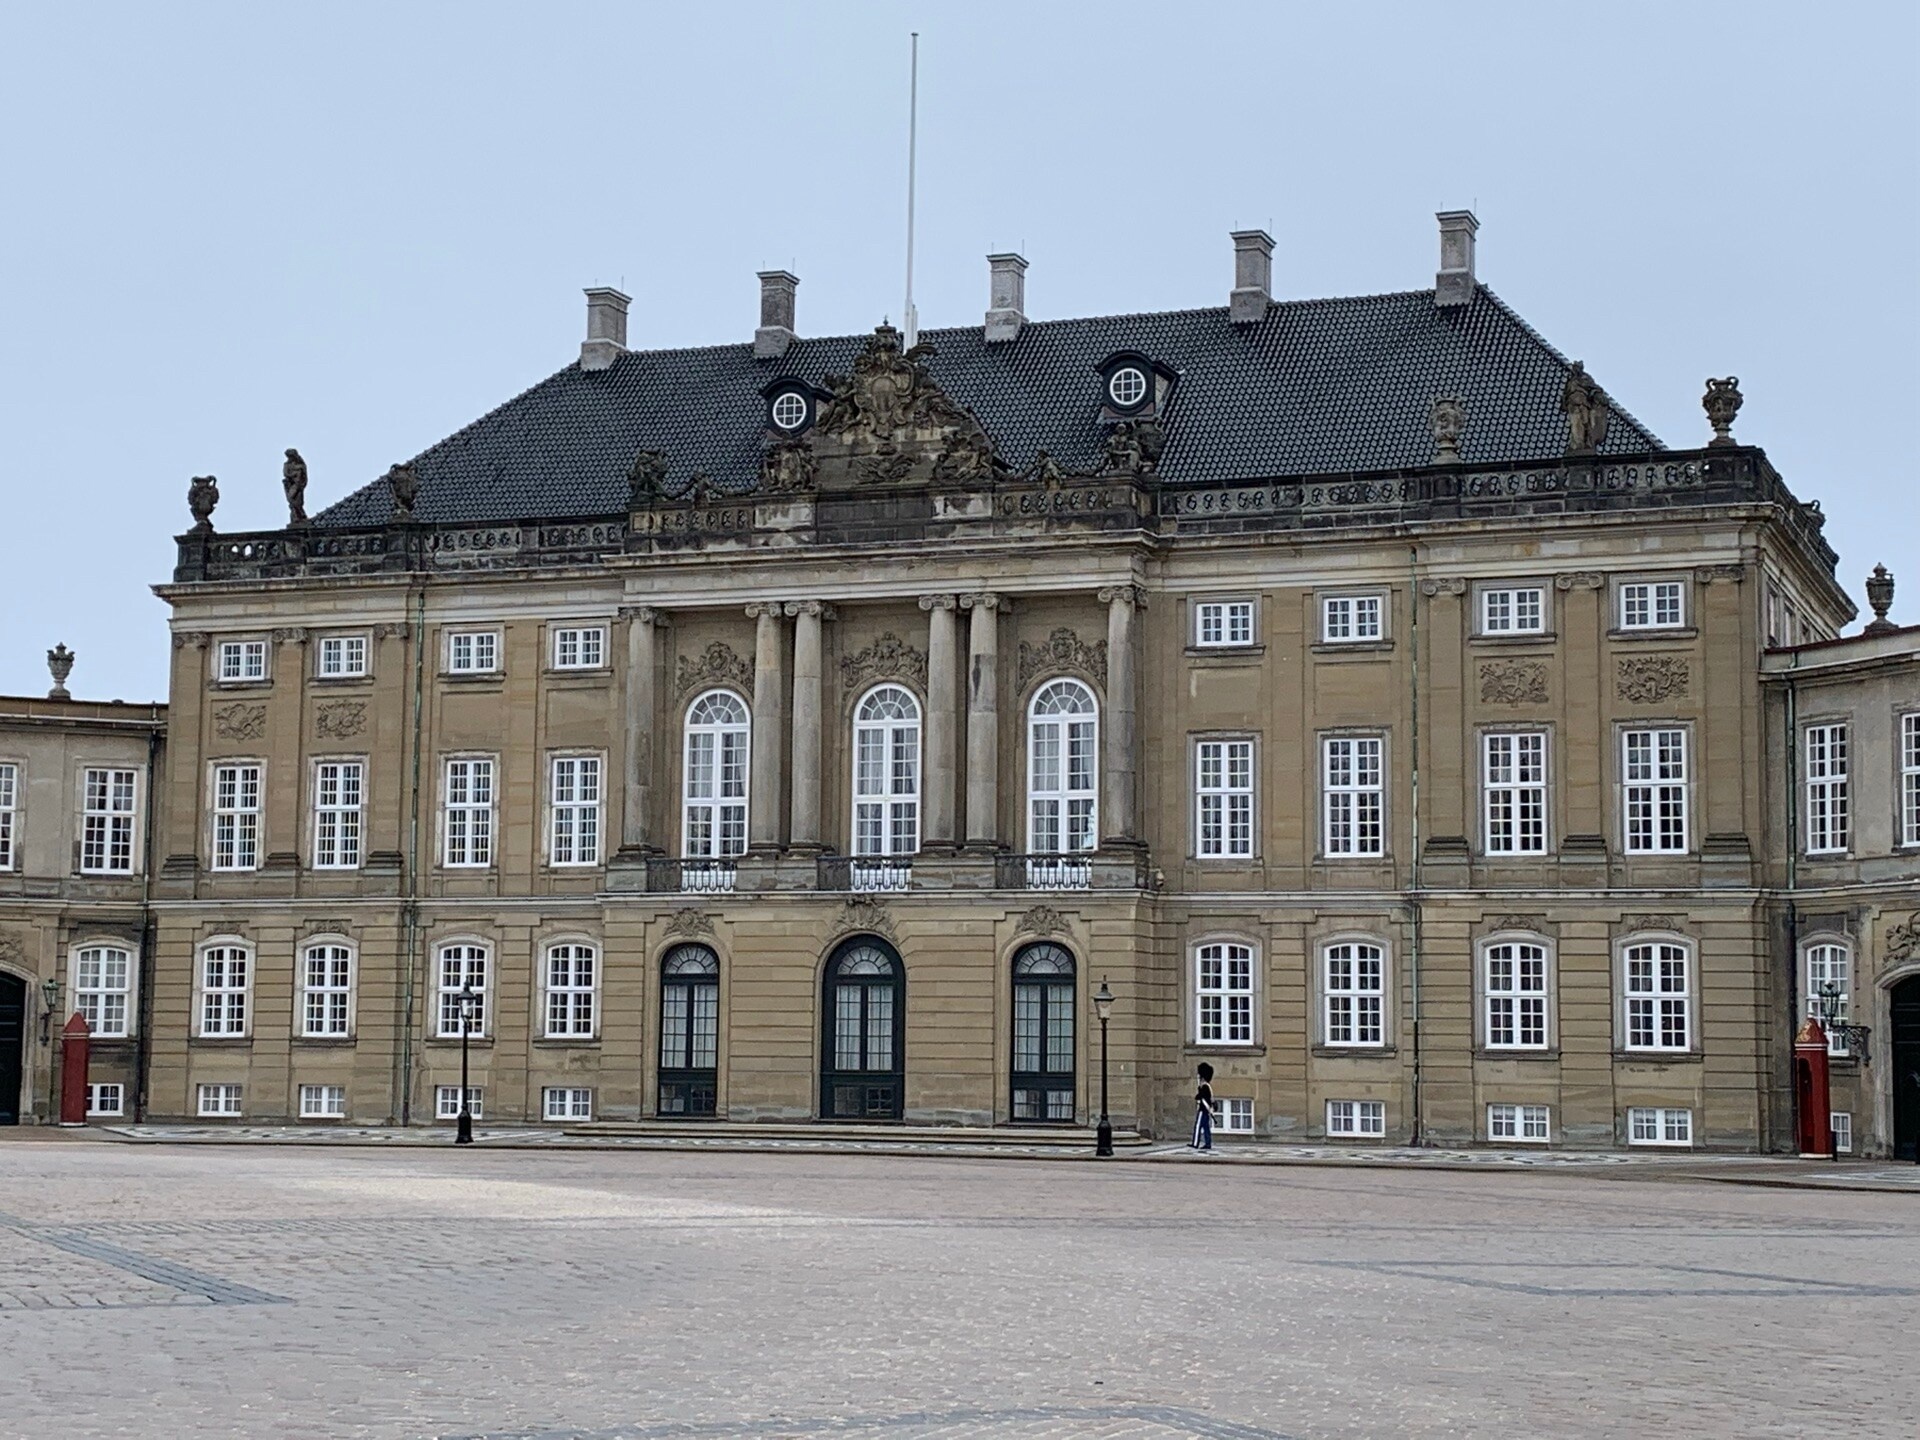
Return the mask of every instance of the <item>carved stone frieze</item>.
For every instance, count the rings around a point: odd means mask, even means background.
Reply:
[[[0,965],[17,971],[24,969],[24,948],[19,940],[10,935],[0,934]]]
[[[889,454],[902,432],[977,429],[978,421],[954,402],[935,384],[923,363],[935,354],[931,344],[922,343],[903,353],[899,331],[883,323],[868,340],[848,375],[825,377],[830,396],[821,411],[817,428],[821,436],[853,443],[872,443]]]
[[[1069,927],[1063,916],[1053,907],[1046,905],[1036,905],[1022,914],[1016,924],[1016,934],[1030,934],[1046,937],[1067,933]]]
[[[1690,681],[1690,666],[1687,658],[1671,655],[1620,657],[1616,663],[1616,694],[1618,699],[1638,704],[1648,704],[1687,694]]]
[[[372,627],[375,638],[407,638],[411,629],[410,622],[383,622]]]
[[[871,681],[885,679],[908,679],[924,689],[927,682],[928,662],[926,653],[889,631],[884,633],[862,651],[841,658],[840,665],[843,685],[852,688]]]
[[[1052,630],[1043,644],[1019,643],[1016,688],[1024,693],[1032,681],[1044,673],[1056,670],[1074,672],[1104,687],[1107,675],[1107,641],[1101,640],[1090,644],[1082,641],[1071,627],[1061,626]]]
[[[235,703],[214,711],[214,727],[217,735],[225,739],[240,741],[258,740],[264,736],[268,711],[265,705],[252,705]]]
[[[274,628],[271,632],[271,638],[276,643],[305,644],[309,633],[305,627],[294,626]]]
[[[1467,582],[1461,577],[1440,577],[1423,580],[1420,587],[1422,595],[1432,597],[1442,594],[1458,597],[1466,594]]]
[[[890,940],[897,940],[898,934],[893,916],[884,903],[874,896],[866,894],[856,894],[848,896],[835,922],[833,932],[835,936],[852,933],[876,933]]]
[[[1508,914],[1488,917],[1483,922],[1483,930],[1488,933],[1513,932],[1544,934],[1549,930],[1545,917]]]
[[[1746,573],[1746,566],[1736,563],[1696,567],[1693,573],[1696,582],[1705,585],[1719,581],[1742,582]]]
[[[1671,914],[1624,914],[1619,918],[1622,932],[1658,931],[1685,933],[1687,927],[1683,917]]]
[[[1893,962],[1906,962],[1920,960],[1920,911],[1909,915],[1905,921],[1893,924],[1886,929],[1883,947],[1883,960]]]
[[[1555,575],[1554,580],[1556,591],[1567,592],[1577,589],[1598,590],[1605,585],[1605,575],[1598,572],[1565,572]]]
[[[320,705],[315,711],[315,732],[317,737],[324,739],[345,739],[360,734],[366,726],[366,703],[361,701],[340,701]]]
[[[724,685],[751,692],[754,676],[752,663],[742,658],[725,642],[713,641],[697,657],[678,656],[676,670],[676,693],[682,696],[697,687]]]
[[[705,913],[692,907],[686,907],[676,911],[668,920],[665,927],[667,935],[691,938],[712,937],[715,933],[714,921]]]
[[[761,486],[768,493],[782,495],[811,494],[816,487],[818,464],[810,441],[803,437],[776,442],[762,455]]]
[[[203,649],[210,643],[210,634],[202,631],[176,631],[171,639],[175,650],[188,648]]]
[[[1532,660],[1483,661],[1479,666],[1480,696],[1483,703],[1507,705],[1540,704],[1549,702],[1548,668],[1545,662]]]

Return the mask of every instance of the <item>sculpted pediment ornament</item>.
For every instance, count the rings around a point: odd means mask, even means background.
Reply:
[[[1920,960],[1920,911],[1909,915],[1904,922],[1893,924],[1885,931],[1883,960],[1895,962]]]
[[[847,460],[845,474],[857,484],[890,484],[914,478],[931,478],[964,486],[983,483],[1004,467],[994,454],[991,441],[977,417],[946,395],[925,367],[936,351],[924,342],[902,352],[900,332],[883,323],[868,340],[847,375],[826,376],[827,395],[814,432],[823,461]]]
[[[1016,688],[1024,693],[1032,681],[1044,673],[1056,670],[1077,673],[1104,687],[1107,675],[1107,642],[1103,640],[1089,644],[1081,641],[1073,628],[1063,626],[1053,629],[1045,643],[1037,645],[1022,641],[1019,645]]]
[[[897,928],[890,911],[874,895],[856,894],[848,897],[836,921],[833,933],[835,936],[851,933],[876,933],[890,940],[898,940]]]
[[[1017,934],[1033,934],[1044,938],[1066,933],[1069,928],[1065,919],[1055,908],[1044,904],[1033,907],[1020,916],[1015,928]]]
[[[700,910],[690,907],[685,907],[675,912],[668,920],[665,928],[668,935],[692,938],[711,937],[715,932],[715,926],[711,918]]]
[[[883,634],[863,650],[841,658],[840,665],[844,685],[851,688],[872,680],[887,679],[909,679],[924,690],[927,682],[928,662],[926,654],[890,631]]]
[[[696,687],[715,685],[731,686],[750,693],[753,685],[753,666],[722,641],[713,641],[696,657],[678,656],[676,667],[676,693],[683,696]]]

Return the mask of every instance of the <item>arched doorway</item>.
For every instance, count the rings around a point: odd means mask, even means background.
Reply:
[[[1013,964],[1013,1026],[1011,1072],[1011,1118],[1017,1122],[1073,1122],[1075,1102],[1075,964],[1073,955],[1063,947],[1049,942],[1028,945],[1016,954]]]
[[[1912,1161],[1920,1157],[1920,1053],[1920,976],[1912,976],[1893,986],[1890,996],[1890,1062],[1893,1093],[1893,1145],[1896,1158]]]
[[[0,1124],[14,1125],[19,1123],[26,1024],[27,990],[25,981],[13,975],[0,974]]]
[[[718,997],[719,961],[714,951],[703,944],[682,944],[669,949],[662,958],[661,1045],[657,1112],[664,1117],[712,1117],[717,1111]]]
[[[896,951],[879,939],[863,936],[846,941],[833,952],[823,973],[821,1117],[836,1120],[899,1120],[903,1114],[904,1068],[904,970]]]

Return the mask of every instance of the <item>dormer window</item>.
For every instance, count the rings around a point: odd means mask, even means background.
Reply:
[[[813,404],[810,392],[802,386],[789,384],[770,391],[768,398],[768,417],[773,428],[785,434],[795,434],[806,429],[813,420]]]
[[[1107,423],[1155,417],[1163,411],[1177,377],[1177,373],[1140,352],[1131,350],[1112,353],[1096,367],[1101,383],[1101,419]]]
[[[1149,393],[1149,383],[1145,372],[1137,366],[1127,365],[1117,369],[1109,376],[1107,384],[1109,400],[1117,410],[1129,411],[1137,408]]]

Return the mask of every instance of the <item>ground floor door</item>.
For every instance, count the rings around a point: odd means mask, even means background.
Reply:
[[[661,1036],[658,1113],[664,1117],[713,1117],[717,1109],[718,1007],[718,957],[705,945],[690,944],[673,947],[663,958]]]
[[[883,942],[864,936],[841,945],[829,960],[823,976],[821,1117],[836,1120],[898,1120],[903,1114],[904,975],[898,955]]]
[[[19,1124],[26,1025],[26,983],[18,977],[0,974],[0,1124]]]
[[[1915,1161],[1920,1144],[1920,975],[1901,981],[1891,992],[1889,1059],[1893,1086],[1893,1140],[1896,1157]]]
[[[1075,1109],[1075,984],[1073,955],[1060,946],[1043,942],[1024,948],[1014,960],[1011,1114],[1014,1121],[1073,1122]]]

